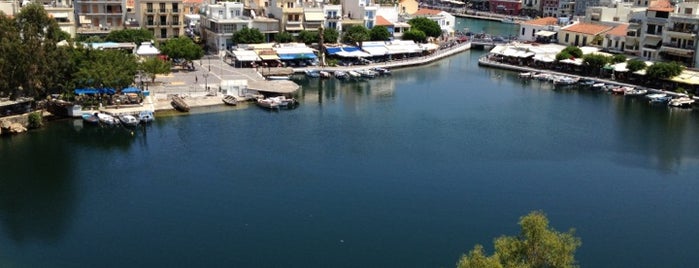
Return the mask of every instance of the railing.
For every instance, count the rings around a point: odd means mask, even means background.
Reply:
[[[159,11],[157,12],[162,13],[166,13],[167,11],[167,9],[161,8],[157,10]]]
[[[663,47],[675,48],[678,49],[693,50],[697,47],[694,46],[684,45],[684,46],[672,43],[663,43]]]
[[[148,14],[152,14],[155,13],[154,9],[146,9],[146,13]]]
[[[181,11],[181,9],[180,9],[175,8],[171,10],[173,14],[174,13],[180,13]]]
[[[669,31],[682,33],[693,34],[697,34],[697,30],[684,28],[673,28],[675,27],[667,29]]]
[[[172,24],[170,25],[176,26],[180,25],[180,22],[178,21],[174,21],[170,23]]]

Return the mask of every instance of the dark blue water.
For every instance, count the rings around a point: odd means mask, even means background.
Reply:
[[[209,110],[196,110],[189,116],[159,117],[153,126],[132,133],[124,130],[81,127],[80,121],[61,121],[25,135],[0,138],[0,267],[452,267],[461,254],[480,242],[491,252],[493,237],[518,234],[517,218],[533,210],[543,210],[559,231],[574,227],[584,243],[576,255],[582,267],[695,267],[699,260],[699,145],[695,142],[699,131],[699,113],[651,106],[640,100],[576,90],[556,90],[533,81],[523,84],[514,73],[477,67],[478,51],[470,51],[425,67],[394,71],[393,77],[361,82],[299,79],[301,106],[293,111],[269,112],[252,106],[247,109],[202,113]]]

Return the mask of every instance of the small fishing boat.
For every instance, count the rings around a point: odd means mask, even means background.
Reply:
[[[318,72],[321,78],[330,78],[333,76],[329,73],[331,72],[325,71],[320,71]]]
[[[290,76],[279,75],[277,76],[267,76],[266,79],[269,80],[290,80]]]
[[[377,72],[372,71],[372,70],[367,69],[364,69],[360,70],[355,71],[360,74],[361,77],[368,78],[374,78],[377,76]]]
[[[319,71],[314,69],[308,69],[304,70],[306,76],[310,78],[319,78],[321,76]]]
[[[98,118],[100,123],[105,124],[103,125],[113,126],[118,124],[119,123],[117,119],[110,115],[105,113],[96,113],[96,115]]]
[[[84,122],[91,125],[98,125],[99,123],[99,118],[98,118],[96,113],[94,114],[87,113],[83,113],[82,117],[83,121]]]
[[[615,87],[611,89],[612,94],[618,94],[616,95],[624,94],[625,92],[625,88],[620,86],[616,87]]]
[[[131,115],[120,115],[118,118],[122,125],[123,125],[126,127],[134,127],[138,125],[139,123],[139,121],[135,116]]]
[[[150,123],[150,122],[154,121],[154,115],[152,111],[145,110],[140,112],[138,117],[140,122],[146,124]]]
[[[646,95],[646,96],[651,104],[662,104],[666,103],[670,101],[671,97],[666,94],[660,93],[655,93],[657,94],[652,94]]]
[[[606,88],[606,84],[602,83],[594,83],[590,88],[593,90],[605,90]]]
[[[174,95],[172,98],[171,105],[177,110],[183,112],[189,112],[190,108],[183,98],[177,95]]]
[[[390,70],[386,68],[380,67],[374,67],[372,70],[376,72],[381,75],[390,75],[392,74]]]
[[[633,97],[638,96],[642,96],[646,94],[647,94],[648,91],[644,89],[641,89],[631,88],[627,90],[624,93],[625,96]]]
[[[357,79],[361,78],[362,75],[359,72],[355,71],[348,71],[348,75],[352,78]]]
[[[334,75],[337,79],[343,80],[351,78],[350,77],[348,73],[344,71],[336,71],[335,70]]]
[[[273,110],[274,109],[278,110],[281,108],[292,109],[298,106],[298,101],[293,98],[287,98],[283,96],[278,96],[274,97],[263,98],[257,99],[257,103],[260,107]]]
[[[226,105],[236,106],[237,104],[237,100],[234,96],[230,95],[226,95],[222,100]]]
[[[677,97],[679,98],[674,98],[670,100],[669,99],[668,105],[672,107],[683,108],[691,108],[691,107],[695,101],[694,99],[687,97]]]
[[[519,73],[518,77],[519,76],[521,78],[527,79],[532,78],[535,73],[531,72],[522,72],[524,73]]]

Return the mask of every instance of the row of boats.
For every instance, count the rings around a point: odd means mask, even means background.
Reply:
[[[630,97],[640,97],[645,96],[651,104],[665,104],[672,107],[687,108],[691,108],[695,101],[695,100],[687,96],[678,96],[674,97],[664,93],[657,93],[649,94],[648,90],[634,87],[602,83],[594,80],[562,75],[551,74],[549,73],[525,72],[519,74],[519,77],[525,79],[535,79],[543,81],[552,82],[556,86],[578,86],[583,88],[587,88],[598,91],[606,91],[618,95],[622,95]]]
[[[391,75],[391,71],[388,69],[380,67],[375,67],[373,68],[344,71],[328,71],[312,69],[308,69],[304,71],[306,76],[310,78],[330,78],[334,77],[341,80],[357,79],[368,78],[373,78],[384,75]]]
[[[135,127],[141,124],[148,124],[154,120],[154,115],[152,111],[141,111],[137,116],[133,115],[125,114],[117,116],[113,116],[104,112],[86,113],[82,115],[83,122],[84,122],[90,125],[117,126],[122,125],[126,127]]]

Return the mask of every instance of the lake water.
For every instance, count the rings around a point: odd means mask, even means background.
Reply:
[[[235,110],[220,107],[195,110],[191,115],[159,117],[153,125],[132,133],[126,130],[83,127],[80,121],[59,121],[27,134],[0,138],[0,267],[453,267],[461,254],[480,242],[491,252],[493,237],[518,234],[517,218],[533,210],[544,210],[554,227],[562,231],[574,227],[584,243],[576,255],[582,267],[695,267],[699,260],[699,167],[699,113],[651,106],[642,100],[578,90],[557,90],[535,81],[523,82],[512,72],[477,67],[477,58],[484,52],[472,50],[425,67],[395,70],[392,77],[360,82],[296,79],[302,86],[298,109],[271,113],[253,106]]]

